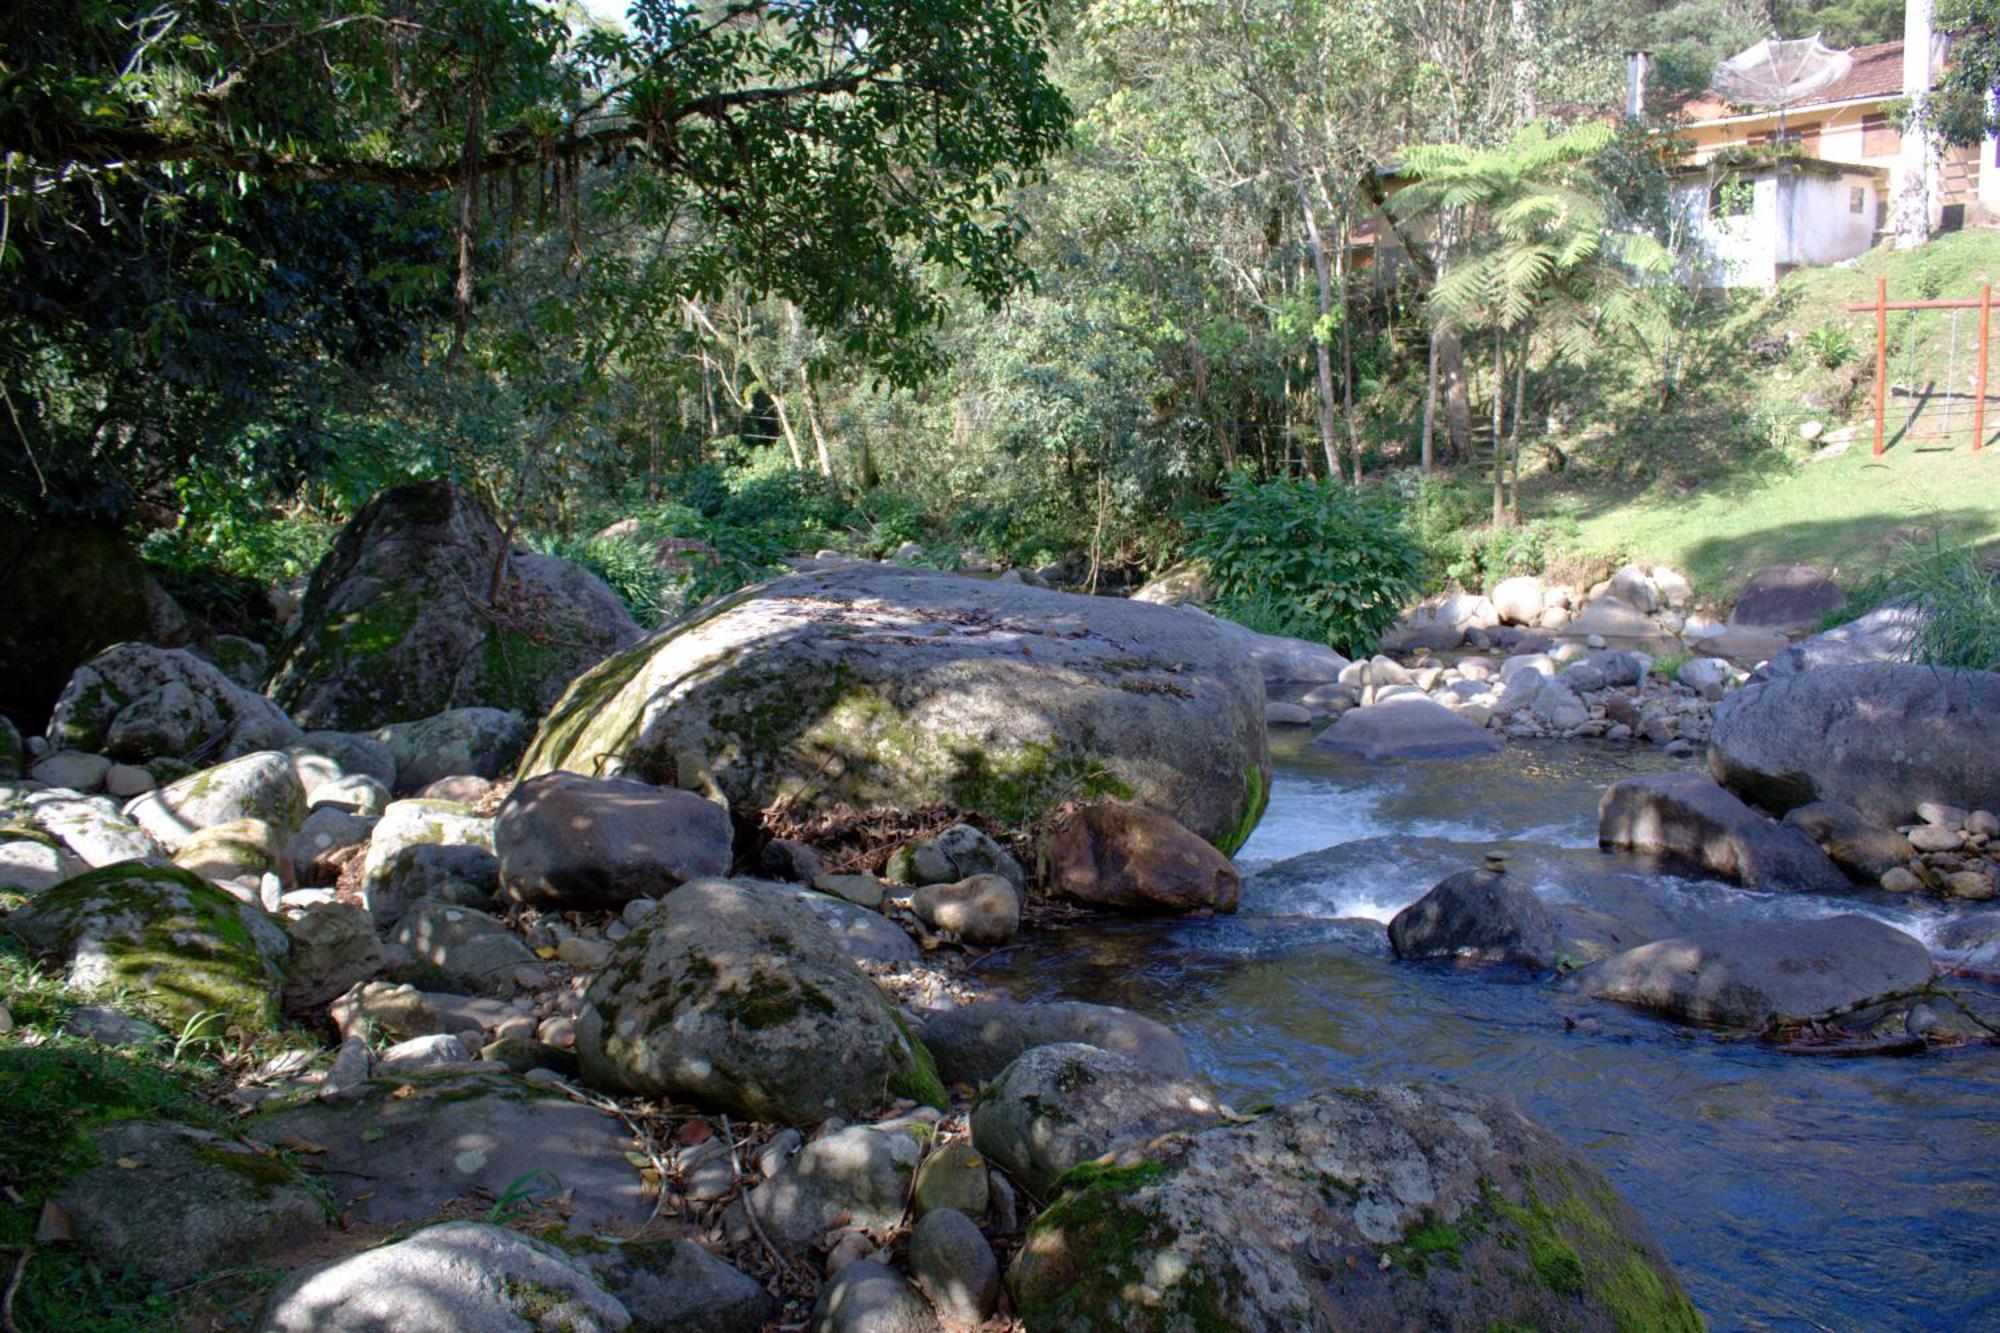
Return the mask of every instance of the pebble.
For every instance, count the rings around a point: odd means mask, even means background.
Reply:
[[[2000,837],[2000,817],[1989,811],[1979,810],[1968,815],[1965,821],[1965,829],[1970,834],[1989,839]]]
[[[826,1274],[830,1278],[854,1262],[875,1260],[877,1251],[865,1232],[856,1229],[845,1232],[829,1251],[826,1263]]]
[[[1907,835],[1911,844],[1920,851],[1933,853],[1955,851],[1963,845],[1963,835],[1952,828],[1939,824],[1924,824],[1913,827]]]
[[[469,1058],[465,1046],[456,1035],[435,1034],[428,1036],[414,1037],[395,1044],[383,1052],[377,1068],[383,1072],[407,1071],[440,1064],[461,1062]]]
[[[759,1173],[766,1179],[775,1177],[783,1167],[787,1160],[803,1146],[804,1140],[798,1129],[787,1127],[776,1134],[757,1152],[756,1162]]]
[[[1919,892],[1924,888],[1923,882],[1916,873],[1903,866],[1896,866],[1885,872],[1881,877],[1879,882],[1882,889],[1888,892],[1905,894]]]
[[[1964,827],[1969,817],[1968,812],[1960,808],[1938,801],[1923,801],[1917,806],[1916,813],[1924,823],[1956,831]]]
[[[580,970],[593,970],[601,966],[610,955],[611,947],[606,941],[576,936],[561,939],[556,949],[556,956],[559,961]]]
[[[630,927],[638,927],[659,905],[658,899],[640,897],[630,900],[624,906],[621,914],[623,922]]]
[[[572,1047],[575,1041],[575,1029],[574,1020],[566,1015],[558,1014],[543,1020],[536,1031],[537,1038],[548,1045],[564,1049]]]
[[[726,1154],[721,1154],[701,1163],[682,1175],[683,1190],[689,1199],[699,1202],[712,1202],[726,1197],[736,1188],[736,1174]]]

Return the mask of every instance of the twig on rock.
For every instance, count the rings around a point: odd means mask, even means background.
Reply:
[[[743,1209],[752,1230],[772,1260],[781,1276],[788,1279],[792,1276],[792,1265],[772,1242],[765,1231],[746,1192],[742,1195]],[[720,1117],[725,1143],[727,1147],[733,1172],[739,1180],[743,1174],[743,1168],[729,1116],[725,1114]]]

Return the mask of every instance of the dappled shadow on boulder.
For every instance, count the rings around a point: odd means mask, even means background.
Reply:
[[[588,572],[551,557],[507,551],[499,527],[479,503],[446,481],[396,487],[372,499],[347,526],[314,575],[300,614],[276,664],[270,692],[306,727],[359,729],[428,716],[457,707],[488,706],[539,716],[576,674],[638,637],[640,630],[614,592]]]

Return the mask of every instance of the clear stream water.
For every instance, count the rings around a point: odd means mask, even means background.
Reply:
[[[1938,907],[1872,894],[1840,899],[1755,893],[1664,872],[1642,859],[1595,850],[1595,806],[1604,787],[1619,777],[1676,766],[1653,751],[1570,743],[1516,746],[1483,758],[1371,764],[1288,739],[1281,746],[1268,815],[1238,858],[1245,870],[1304,853],[1335,849],[1248,885],[1235,918],[1127,924],[1044,935],[990,965],[987,977],[1022,998],[1070,997],[1122,1004],[1162,1019],[1183,1034],[1201,1071],[1237,1106],[1288,1099],[1326,1084],[1436,1079],[1504,1095],[1594,1160],[1645,1218],[1716,1330],[2000,1329],[2000,1049],[1976,1047],[1909,1058],[1801,1058],[1679,1027],[1506,971],[1394,962],[1381,924],[1452,870],[1471,867],[1496,843],[1559,914],[1593,908],[1652,932],[1723,922],[1864,910],[1919,935],[1944,962],[1986,962],[1951,945],[1972,926],[2000,925],[2000,909]],[[1988,1013],[2000,994],[1969,984]]]

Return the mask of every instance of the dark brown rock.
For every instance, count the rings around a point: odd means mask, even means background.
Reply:
[[[1240,896],[1241,878],[1229,859],[1168,816],[1131,802],[1107,802],[1084,806],[1064,818],[1045,838],[1040,852],[1048,889],[1088,905],[1144,911],[1186,912],[1205,909],[1235,911]]]

